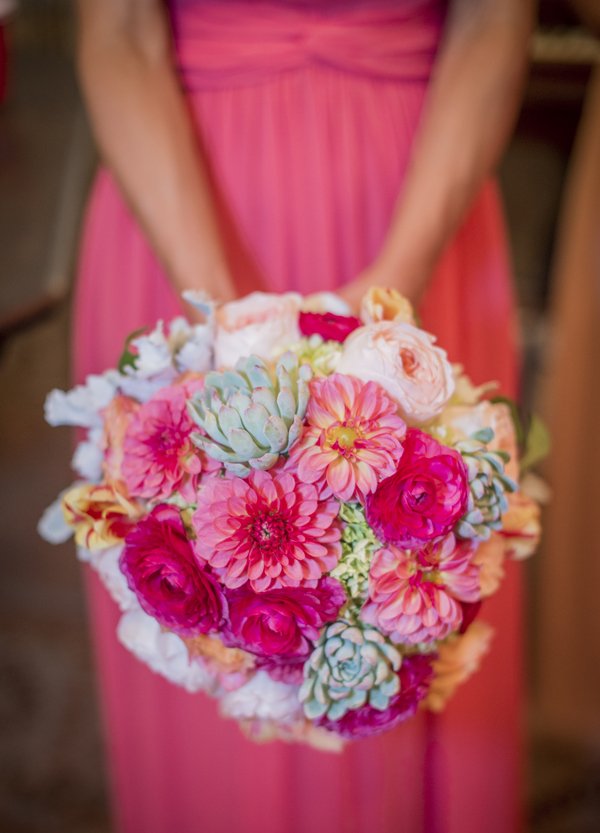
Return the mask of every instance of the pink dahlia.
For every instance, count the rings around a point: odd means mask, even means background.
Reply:
[[[395,472],[403,452],[402,442],[406,429],[405,423],[397,414],[397,406],[379,385],[372,381],[364,383],[352,376],[333,374],[329,377],[313,379],[310,384],[310,398],[306,414],[307,425],[299,441],[292,449],[290,456],[292,463],[297,465],[298,478],[306,483],[326,483],[329,491],[341,501],[362,500],[377,488],[378,483]]]
[[[258,593],[285,587],[316,587],[321,576],[335,566],[341,553],[340,529],[336,520],[339,507],[336,500],[323,498],[315,485],[300,482],[292,472],[275,468],[268,471],[252,471],[248,478],[213,478],[204,480],[198,496],[198,507],[192,519],[197,538],[195,547],[198,558],[214,567],[227,587],[236,588],[248,583]]]
[[[429,435],[417,429],[412,428],[407,431],[403,444],[404,453],[396,471],[380,483],[375,492],[367,497],[365,506],[367,520],[379,538],[386,543],[408,548],[443,537],[448,534],[466,511],[469,493],[467,469],[459,453],[440,444]]]
[[[420,702],[426,697],[433,675],[431,657],[420,655],[403,657],[398,675],[400,682],[399,692],[391,698],[388,707],[384,710],[380,711],[367,704],[355,709],[347,711],[341,719],[335,721],[325,717],[318,720],[317,724],[346,738],[353,739],[375,735],[391,729],[414,715]]]
[[[299,328],[302,334],[307,337],[316,334],[320,336],[325,340],[330,340],[343,343],[350,333],[362,325],[361,321],[358,317],[339,315],[328,312],[327,313],[301,312],[299,316]]]
[[[187,494],[192,495],[206,459],[191,441],[191,434],[196,428],[188,413],[186,403],[191,391],[188,385],[174,385],[161,390],[139,408],[128,426],[123,447],[122,476],[131,495],[152,500],[163,500],[171,496],[174,492],[183,490]]]
[[[361,619],[379,628],[396,642],[408,644],[427,643],[442,639],[460,628],[463,616],[462,602],[475,602],[480,598],[479,569],[473,562],[475,545],[464,542],[458,543],[451,533],[441,541],[427,545],[412,553],[392,547],[383,548],[376,552],[369,572],[369,598],[361,612]]]
[[[162,625],[182,635],[189,636],[218,630],[222,625],[226,603],[218,581],[198,563],[187,536],[179,511],[171,505],[160,504],[128,534],[120,563],[121,569],[144,610]]]
[[[234,646],[281,664],[293,658],[303,659],[310,653],[323,625],[336,619],[340,609],[347,599],[340,584],[333,578],[322,578],[315,588],[303,587],[285,588],[256,593],[249,588],[248,584],[227,593],[229,608],[229,624],[226,631],[227,641]]]

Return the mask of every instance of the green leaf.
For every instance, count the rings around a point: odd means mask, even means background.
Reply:
[[[126,338],[123,351],[119,359],[117,367],[120,373],[124,373],[127,367],[131,367],[135,369],[137,357],[137,355],[130,350],[131,343],[137,338],[147,332],[147,328],[143,327],[134,331]]]
[[[533,413],[525,442],[524,452],[521,461],[521,470],[524,471],[531,468],[547,456],[549,452],[551,444],[549,431],[544,423],[539,416]]]

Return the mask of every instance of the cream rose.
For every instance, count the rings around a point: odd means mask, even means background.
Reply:
[[[439,414],[452,394],[454,387],[452,368],[443,349],[435,346],[435,337],[409,323],[382,321],[355,330],[344,343],[342,355],[337,366],[337,372],[355,376],[365,381],[374,381],[381,385],[398,404],[401,413],[408,423],[416,424],[429,421]]]
[[[299,340],[301,336],[298,325],[298,317],[302,300],[301,296],[296,293],[275,294],[255,292],[242,299],[225,304],[216,310],[215,361],[217,368],[233,367],[239,358],[254,355],[267,360],[282,352],[287,346]]]

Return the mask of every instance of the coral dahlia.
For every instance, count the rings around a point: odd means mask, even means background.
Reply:
[[[336,519],[339,507],[337,501],[322,496],[317,485],[299,482],[295,474],[282,468],[275,468],[268,471],[253,470],[247,478],[204,478],[198,497],[198,506],[192,521],[196,535],[195,550],[199,559],[210,563],[227,587],[236,588],[248,582],[256,593],[284,587],[316,587],[318,579],[336,565],[341,552],[341,532]]]
[[[306,414],[307,427],[290,454],[291,461],[296,464],[299,479],[305,483],[326,483],[329,491],[341,501],[364,500],[365,496],[374,491],[381,480],[393,474],[403,453],[402,442],[406,429],[405,423],[397,414],[397,406],[379,384],[372,382],[362,382],[354,377],[336,373],[326,378],[315,378],[309,383],[311,396]]]
[[[407,644],[428,643],[444,638],[461,626],[463,615],[461,602],[474,602],[480,599],[479,567],[473,563],[475,545],[462,542],[458,544],[451,533],[439,542],[427,545],[415,552],[407,552],[394,547],[382,548],[374,555],[369,578],[369,600],[362,609],[360,619],[379,628],[395,642]]]

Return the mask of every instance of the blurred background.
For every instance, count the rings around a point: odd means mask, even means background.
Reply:
[[[48,389],[68,386],[69,309],[79,224],[96,159],[75,83],[72,60],[73,28],[71,4],[63,0],[0,1],[0,483],[2,509],[0,607],[0,829],[6,833],[110,833],[102,759],[102,743],[79,568],[69,544],[54,549],[37,538],[35,524],[43,509],[69,481],[70,432],[50,429],[42,420],[43,399]],[[535,833],[597,833],[600,826],[600,646],[595,637],[600,629],[595,593],[600,584],[600,548],[592,527],[599,491],[600,447],[593,420],[600,353],[600,43],[567,0],[542,0],[524,103],[500,172],[512,252],[523,339],[523,403],[542,412],[555,434],[555,450],[542,472],[555,490],[555,508],[548,511],[546,541],[539,555],[523,566],[527,576],[528,777],[526,785],[529,829]],[[567,433],[579,442],[560,442]]]

